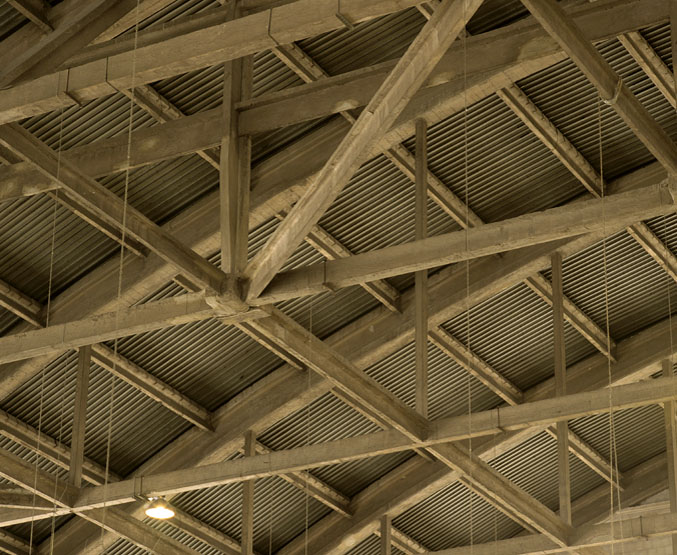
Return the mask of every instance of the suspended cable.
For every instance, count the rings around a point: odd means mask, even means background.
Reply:
[[[117,291],[115,318],[115,329],[119,329],[119,317],[121,308],[122,286],[125,251],[125,242],[127,231],[126,225],[130,176],[132,135],[134,116],[136,67],[137,59],[139,22],[139,6],[140,0],[137,0],[135,10],[134,44],[133,49],[129,109],[127,139],[126,165],[125,172],[121,229]],[[117,381],[116,372],[119,339],[116,334],[114,341],[113,371],[110,375],[110,394],[106,448],[106,455],[103,490],[103,505],[101,529],[101,544],[104,545],[104,535],[107,512],[107,501],[112,439],[115,391]]]
[[[42,438],[42,428],[46,366],[43,365],[41,372],[38,421],[34,475],[29,542],[29,549],[33,549],[34,528],[37,500],[37,484],[39,468],[39,456]],[[50,246],[48,281],[48,287],[45,320],[45,328],[49,327],[50,323],[54,271],[55,249],[56,228],[59,188],[54,191],[53,199],[52,224]],[[59,127],[57,151],[57,159],[56,180],[58,181],[60,176],[61,164],[63,128],[63,118],[64,108],[61,107],[59,113]],[[66,89],[68,88],[68,78],[67,76]],[[56,509],[56,505],[53,501],[53,508]],[[57,83],[57,94],[59,91],[59,86]]]
[[[61,374],[61,395],[60,406],[59,429],[57,440],[59,444],[62,444],[66,382],[66,368],[64,364]],[[61,158],[63,133],[63,107],[60,114],[59,138],[57,158],[57,182],[60,175]],[[54,511],[51,518],[50,541],[50,555],[54,552],[54,537],[56,529],[56,503],[52,502]],[[52,286],[53,264],[55,241],[55,227],[52,239],[52,252],[50,256],[52,260],[50,264],[50,290]],[[58,485],[58,473],[55,471],[54,480],[53,500],[57,499]],[[55,197],[55,206],[58,202],[58,188]],[[49,315],[51,299],[48,301],[48,313]],[[57,463],[60,458],[61,453],[57,452]],[[56,205],[53,226],[56,220]],[[69,464],[73,464],[72,460]],[[51,292],[49,296],[51,298]]]
[[[66,375],[67,377],[66,365],[63,365],[61,372],[61,383],[60,387],[61,393],[60,405],[59,428],[57,439],[58,444],[62,446],[64,421],[64,411],[66,396],[65,394],[67,389],[66,384]],[[54,537],[56,529],[56,503],[54,501],[53,506],[54,511],[51,518],[50,543],[50,555],[53,554],[54,546]],[[58,499],[58,488],[59,484],[58,473],[55,472],[54,477],[53,499]],[[60,450],[57,453],[57,461],[59,461],[61,457]],[[73,465],[73,460],[70,460],[70,465]]]
[[[603,132],[602,117],[602,104],[604,100],[598,95],[597,111],[598,127],[598,145],[600,186],[602,205],[602,218],[603,238],[602,242],[603,264],[603,278],[605,321],[606,343],[607,354],[611,352],[610,315],[609,308],[607,242],[606,213],[606,188],[604,184]],[[611,388],[612,384],[611,356],[607,356],[607,366],[609,414],[610,478],[609,484],[610,488],[610,536],[614,540],[614,494],[616,494],[618,510],[620,512],[621,506],[618,460],[615,427],[615,423]],[[615,554],[615,543],[611,541],[611,554]],[[624,553],[624,545],[621,541],[621,553]],[[621,525],[620,529],[622,540],[623,529]],[[614,493],[614,485],[617,489]]]
[[[309,541],[309,515],[310,493],[310,487],[309,483],[311,470],[307,469],[304,474],[305,478],[305,529],[304,533],[305,537],[304,554],[308,555]],[[308,403],[306,409],[306,446],[310,446],[311,442],[311,403]],[[313,332],[313,315],[314,297],[311,297],[309,307],[309,331],[310,335],[308,341],[308,348],[312,350],[311,340]],[[307,368],[307,390],[310,394],[311,386],[311,369]]]
[[[463,169],[465,216],[465,250],[469,250],[470,211],[469,204],[469,183],[468,122],[468,98],[467,91],[468,87],[467,78],[468,69],[467,52],[467,32],[464,27],[461,33],[463,60]],[[471,355],[470,302],[470,259],[466,259],[465,264],[465,287],[466,291],[465,302],[466,352],[466,366],[471,367]],[[469,458],[473,457],[472,426],[472,375],[468,372],[467,380],[468,437],[468,448]],[[473,465],[471,464],[468,482],[469,492],[469,526],[470,548],[472,554],[474,547],[474,536],[473,501],[474,496]],[[463,6],[463,21],[467,23],[467,8],[465,0]]]

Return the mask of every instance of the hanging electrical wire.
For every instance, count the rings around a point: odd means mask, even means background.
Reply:
[[[602,218],[603,238],[602,243],[603,265],[603,279],[606,345],[607,353],[611,353],[611,346],[608,273],[606,216],[606,189],[604,181],[603,134],[602,107],[605,102],[598,94],[597,110],[598,130],[598,147],[600,186],[602,205]],[[617,500],[618,513],[621,509],[620,486],[618,478],[619,474],[618,461],[612,393],[612,382],[611,357],[607,356],[607,366],[609,414],[609,435],[611,480],[609,480],[610,492],[610,537],[614,540],[614,495]],[[612,555],[615,553],[615,544],[612,540],[610,548]],[[624,553],[624,545],[621,541],[621,553]],[[622,538],[623,530],[621,526],[621,540]],[[617,489],[614,493],[614,485]]]
[[[57,438],[57,443],[62,446],[64,424],[65,404],[66,398],[67,384],[66,380],[67,374],[67,369],[65,364],[61,370],[60,389],[61,393],[59,423],[59,430]],[[51,518],[50,537],[50,548],[49,553],[52,554],[54,549],[54,537],[56,530],[56,503],[53,503],[53,507],[54,511]],[[54,479],[53,498],[57,500],[59,485],[58,473],[55,472]],[[57,462],[60,462],[61,454],[60,450],[57,454]],[[70,459],[70,465],[73,466],[73,461]]]
[[[309,543],[309,524],[310,486],[309,482],[310,478],[310,470],[306,470],[305,475],[305,529],[304,554],[308,555]],[[311,442],[311,403],[308,403],[306,409],[306,446],[310,446]],[[309,331],[310,335],[308,339],[308,349],[313,349],[310,343],[313,332],[313,313],[314,297],[311,297],[309,305]],[[311,369],[307,368],[307,390],[310,394],[311,386]]]
[[[41,450],[42,434],[42,423],[43,419],[46,366],[43,365],[41,372],[38,420],[37,431],[36,452],[34,470],[34,475],[29,542],[29,549],[33,549],[35,518],[37,506],[37,485],[39,469],[39,454]],[[50,323],[54,273],[55,247],[58,199],[59,192],[57,188],[53,196],[52,225],[50,247],[47,298],[45,320],[45,328],[49,327]],[[56,174],[57,182],[60,176],[61,164],[64,108],[62,106],[59,113],[59,127],[57,151],[57,165]],[[56,510],[56,505],[53,501],[53,509]],[[68,80],[65,87],[68,88]],[[57,84],[57,93],[59,88]]]
[[[463,169],[465,216],[465,250],[469,250],[470,211],[469,202],[469,164],[468,141],[468,98],[467,91],[468,87],[467,76],[468,71],[467,50],[467,32],[464,28],[461,33],[463,64]],[[466,367],[471,367],[471,332],[470,325],[471,321],[470,292],[470,259],[465,260],[465,287],[466,291],[465,304],[466,350]],[[468,424],[468,448],[469,458],[473,457],[472,426],[472,375],[467,372],[467,394]],[[469,506],[468,511],[470,547],[472,553],[474,543],[473,498],[474,498],[473,465],[471,465],[468,482],[469,492]],[[463,21],[467,22],[467,10],[466,1],[463,1]]]
[[[130,176],[132,135],[135,109],[135,86],[139,24],[139,0],[137,0],[135,10],[134,44],[133,49],[128,123],[126,161],[123,197],[123,206],[121,226],[121,238],[119,256],[119,261],[115,318],[115,329],[119,329],[119,318],[121,307],[122,288],[125,250],[125,242],[127,231],[126,227]],[[112,441],[113,421],[115,398],[115,389],[117,381],[116,372],[119,338],[115,337],[113,349],[114,354],[113,370],[110,374],[110,395],[107,432],[103,498],[103,505],[101,529],[101,543],[104,544],[104,535],[107,512],[107,500],[110,466],[110,457]]]

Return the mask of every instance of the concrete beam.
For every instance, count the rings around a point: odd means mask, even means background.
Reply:
[[[675,211],[674,185],[664,184],[600,199],[588,200],[481,226],[463,231],[449,233],[414,242],[389,247],[356,255],[348,259],[341,259],[308,266],[278,274],[261,296],[250,301],[254,304],[265,304],[299,296],[319,293],[328,288],[347,287],[363,281],[385,278],[488,255],[592,232],[626,226],[636,221]]]
[[[462,8],[458,3],[463,0],[452,0],[440,7],[426,24],[390,73],[360,116],[315,178],[308,190],[252,261],[248,265],[246,273],[249,278],[247,299],[256,298],[279,270],[294,250],[320,218],[360,166],[367,159],[365,155],[390,127],[434,68],[466,23],[481,4],[481,0],[466,1]]]
[[[205,301],[204,296],[200,294],[187,294],[180,296],[153,302],[64,324],[55,324],[46,328],[0,337],[0,362],[10,362],[43,355],[54,354],[86,345],[172,326],[208,319],[222,315]],[[247,318],[261,317],[266,314],[260,310],[247,312]],[[233,316],[233,322],[241,320],[241,315]]]

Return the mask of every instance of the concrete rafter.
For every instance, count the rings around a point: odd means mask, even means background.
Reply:
[[[304,385],[299,391],[298,389],[298,393],[295,394],[294,397],[303,391],[303,388],[306,386]],[[174,461],[175,463],[179,464],[181,464],[177,462],[179,461]],[[305,381],[302,380],[302,383],[305,384]],[[641,177],[644,178],[644,176]]]
[[[44,0],[9,0],[6,2],[30,20],[33,23],[44,33],[48,33],[54,30],[49,22],[47,16],[47,12],[49,7]]]
[[[397,515],[456,480],[457,476],[438,463],[432,463],[420,460],[411,460],[395,470],[379,484],[378,488],[368,488],[353,499],[353,519],[344,522],[331,515],[311,528],[309,540],[314,553],[325,553],[357,543],[375,530],[382,510]],[[669,321],[664,321],[636,337],[619,342],[619,363],[611,378],[616,382],[626,382],[645,378],[656,372],[669,347]],[[569,391],[583,391],[589,388],[603,387],[607,382],[607,363],[601,355],[597,355],[590,360],[569,367],[567,373]],[[504,433],[491,440],[474,442],[474,452],[486,459],[498,456],[547,427],[543,426],[524,433]],[[632,485],[635,475],[625,475],[626,485],[622,492],[624,507],[631,503],[635,497],[644,493],[651,495],[653,491],[644,484],[637,489]],[[527,399],[549,398],[553,391],[553,384],[550,380],[526,393]],[[609,486],[605,485],[587,499],[608,510]],[[580,508],[580,504],[573,503],[574,525],[578,526],[575,515],[579,512],[583,518],[582,522],[590,522],[592,517],[589,509]],[[302,542],[293,542],[282,550],[285,555],[303,553]],[[649,473],[651,479],[661,479],[662,485],[665,480],[653,467]],[[647,353],[653,353],[650,359],[644,358]],[[659,462],[664,464],[665,458],[659,458]],[[654,357],[654,349],[658,350]]]
[[[209,412],[168,385],[102,344],[93,346],[93,360],[139,390],[202,429],[211,430],[211,416]],[[52,438],[48,437],[8,414],[3,414],[1,428],[4,435],[66,469],[72,468],[72,452]],[[171,522],[174,526],[228,553],[236,554],[240,552],[239,544],[232,539],[176,508],[177,517]],[[346,509],[347,501],[342,501],[340,494],[314,478],[312,489],[315,497],[336,510]],[[81,465],[79,472],[85,474],[84,478],[95,484],[102,484],[104,480],[105,470],[89,460],[84,459],[84,470]],[[34,500],[30,495],[30,503],[23,503],[32,509],[25,514],[0,515],[0,524],[5,525],[33,520],[36,516],[32,507]],[[24,296],[19,299],[24,310],[33,310],[37,313],[42,313],[42,309],[38,302]],[[307,481],[313,480],[308,472],[302,476],[289,476],[291,483],[298,483],[299,479]],[[38,327],[43,327],[42,323],[35,322],[29,316],[24,318]],[[121,478],[109,472],[109,481],[117,481]],[[41,515],[49,519],[53,512],[48,512]]]
[[[524,5],[558,43],[598,91],[601,99],[612,107],[633,131],[637,137],[664,167],[673,175],[677,173],[677,148],[665,131],[660,127],[602,56],[591,44],[583,34],[579,26],[556,2],[549,0],[521,0]]]
[[[591,165],[587,162],[534,104],[526,96],[514,83],[497,91],[498,95],[515,113],[582,182],[593,195],[597,196],[601,180]],[[569,299],[564,296],[564,312],[566,320],[601,352],[613,359],[614,341],[593,321]],[[454,218],[464,229],[469,225],[475,227],[484,223],[480,218],[449,190],[445,195],[454,197],[452,205],[460,207]],[[552,285],[539,272],[523,282],[552,307]],[[439,3],[439,0],[435,0],[418,6],[419,10],[428,20]],[[442,207],[447,205],[432,197]],[[430,171],[429,175],[435,179]]]
[[[186,117],[181,111],[149,85],[136,87],[133,96],[130,91],[121,91],[159,121],[164,123]],[[329,260],[351,257],[353,253],[339,241],[319,225],[314,225],[304,240]],[[365,290],[390,309],[395,311],[399,310],[399,292],[385,280],[379,280],[372,282],[360,284]],[[220,166],[218,155],[214,150],[206,150],[200,149],[195,152],[214,168],[218,170]],[[277,219],[282,220],[287,214],[287,210],[281,210],[274,215]]]
[[[367,157],[365,153],[377,142],[394,122],[423,83],[466,23],[481,4],[481,0],[467,2],[462,8],[456,4],[456,0],[451,0],[439,8],[427,23],[385,80],[365,109],[321,170],[307,191],[248,266],[246,273],[249,279],[247,298],[257,298],[308,232],[313,227]]]
[[[498,91],[498,95],[507,105],[525,124],[595,197],[600,198],[603,187],[601,176],[574,146],[523,92],[514,85]],[[673,279],[677,278],[677,258],[661,241],[646,224],[640,222],[627,228],[627,231]],[[584,321],[587,325],[582,326],[584,335],[600,348],[606,350],[607,335],[594,324]],[[526,282],[537,294],[539,290],[538,284]],[[622,37],[640,35],[636,33],[630,33],[619,37],[623,43]]]
[[[19,81],[28,81],[55,70],[58,66],[84,47],[103,30],[119,19],[134,4],[136,0],[121,0],[113,3],[102,0],[87,1],[79,0],[68,0],[52,7],[39,0],[12,0],[12,5],[19,10],[35,24],[23,27],[3,41],[3,50],[0,56],[2,70],[0,74],[0,87],[6,87]],[[68,97],[67,82],[64,82],[57,94]]]
[[[16,123],[0,127],[0,143],[52,180],[60,184],[66,194],[109,223],[121,229],[124,223],[125,231],[155,253],[174,264],[178,270],[210,294],[222,296],[222,306],[230,306],[234,312],[241,312],[248,309],[232,291],[228,291],[229,281],[227,276],[193,251],[182,244],[132,207],[126,207],[119,197],[83,173],[66,159],[62,160],[54,151]]]
[[[56,479],[45,471],[36,470],[33,465],[2,449],[0,456],[2,460],[0,476],[33,493],[60,508],[68,510],[79,490],[63,481]],[[113,508],[107,508],[89,512],[83,517],[109,530],[113,530],[118,534],[139,546],[147,549],[189,555],[195,555],[195,551],[157,531]]]
[[[675,96],[675,86],[673,74],[667,66],[653,49],[640,32],[635,31],[622,34],[617,38],[647,75],[658,89],[674,108],[677,108],[677,102]]]
[[[221,311],[208,304],[202,294],[188,294],[184,296],[170,298],[77,321],[53,325],[46,328],[0,337],[0,362],[9,362],[58,353],[67,350],[113,339],[182,324],[219,317],[232,323],[242,320],[241,314],[224,316]],[[266,312],[260,310],[253,310],[247,313],[246,319],[264,317]],[[103,356],[111,354],[103,351]]]
[[[329,261],[279,273],[274,277],[269,286],[259,297],[250,301],[254,306],[321,292],[330,284],[335,287],[347,287],[363,281],[385,278],[494,254],[591,232],[622,227],[637,221],[675,212],[675,185],[664,183],[659,185],[598,199],[583,201],[469,229],[440,235],[421,240],[361,253],[350,258]]]
[[[255,478],[292,473],[308,468],[318,467],[408,450],[416,446],[427,447],[441,458],[446,457],[451,467],[467,482],[479,487],[495,486],[491,492],[481,493],[516,510],[527,497],[525,493],[510,486],[504,478],[499,482],[494,480],[500,475],[495,473],[484,482],[483,475],[490,471],[481,458],[469,455],[461,457],[464,448],[455,443],[465,439],[488,437],[489,441],[480,442],[482,454],[485,444],[491,444],[495,434],[526,431],[532,435],[538,434],[554,422],[608,413],[610,405],[614,410],[623,410],[677,399],[677,391],[672,380],[666,378],[615,386],[609,392],[605,388],[535,401],[517,406],[478,412],[471,417],[465,415],[437,420],[426,440],[417,441],[390,430],[281,451],[270,452],[180,471],[144,475],[142,487],[133,479],[119,481],[107,488],[101,487],[87,488],[80,491],[72,506],[79,510],[96,509],[106,502],[113,505],[133,502],[139,487],[143,489],[140,493],[148,497],[169,495],[231,483],[244,482]],[[544,520],[534,519],[530,526],[537,528],[543,524]],[[472,460],[476,473],[463,466]],[[544,518],[554,518],[546,508]],[[538,508],[539,504],[531,499],[532,508]],[[521,497],[515,500],[513,506],[513,495]],[[532,515],[530,509],[524,515]]]
[[[401,118],[385,137],[389,145],[413,136],[413,114],[424,117],[431,125],[441,120],[440,114],[463,108],[463,98],[452,98],[454,94],[467,90],[468,99],[473,102],[510,85],[528,75],[550,66],[566,58],[556,43],[550,39],[538,23],[532,20],[506,27],[485,37],[478,35],[452,46],[436,68],[422,90],[413,99]],[[243,114],[243,132],[258,132],[317,118],[365,105],[393,66],[392,61],[325,79],[320,83],[313,83],[259,97],[242,106]],[[664,21],[667,17],[667,6],[641,2],[642,11],[638,10],[639,4],[626,4],[609,0],[590,6],[580,4],[567,10],[586,31],[588,39],[597,42],[628,30],[638,29]],[[467,89],[464,89],[462,78],[454,78],[464,73],[463,59],[467,59]],[[536,43],[542,46],[529,51],[528,45]],[[374,155],[383,149],[384,142],[370,154]],[[466,48],[466,56],[461,54]]]
[[[441,327],[429,332],[429,339],[431,343],[456,362],[510,405],[518,405],[523,401],[524,393],[518,388],[469,349]],[[570,451],[594,471],[607,480],[621,487],[622,477],[618,477],[608,461],[594,449],[569,429],[568,434]],[[553,438],[557,437],[554,427],[550,427],[546,430]]]
[[[103,344],[95,344],[93,348],[93,360],[99,365],[158,402],[193,424],[204,429],[210,429],[210,413],[172,387],[153,376],[148,372]],[[8,291],[4,295],[0,292],[0,305],[5,301],[14,313],[21,317],[28,323],[40,328],[44,328],[44,308],[41,304],[0,281],[0,287]]]

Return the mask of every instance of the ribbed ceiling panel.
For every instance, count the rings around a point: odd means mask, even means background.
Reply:
[[[329,393],[281,421],[260,436],[260,440],[267,446],[275,450],[289,449],[303,446],[376,432],[381,428]],[[363,460],[315,469],[313,473],[344,494],[350,497],[406,460],[411,454],[402,453],[398,454],[370,458]]]
[[[272,536],[272,547],[274,552],[300,534],[309,526],[327,514],[330,510],[312,498],[307,497],[304,492],[279,478],[256,480],[254,500],[254,542],[256,551],[260,553],[269,553],[269,547]],[[182,494],[173,500],[176,506],[235,539],[240,540],[242,508],[241,484],[233,484],[206,490]]]
[[[24,16],[17,11],[4,0],[0,0],[0,40],[2,40],[12,33],[28,21]]]
[[[504,219],[557,205],[583,192],[584,188],[559,161],[498,97],[493,96],[468,106],[467,114],[463,111],[441,121],[429,129],[429,169],[461,199],[468,199],[470,208],[486,222]],[[405,143],[413,150],[413,138]]]
[[[563,265],[564,276],[563,283],[564,293],[605,331],[606,327],[606,310],[608,305],[610,331],[611,337],[617,341],[668,316],[668,306],[675,307],[677,290],[657,262],[627,233],[623,232],[612,237],[568,258]],[[677,228],[677,219],[670,218],[666,220],[672,234]],[[655,226],[658,233],[663,225],[662,218]]]
[[[657,405],[648,405],[640,408],[612,412],[612,419],[608,413],[588,417],[571,422],[571,428],[600,453],[609,460],[613,459],[617,461],[620,472],[627,470],[665,451],[664,417],[661,407]]]
[[[371,535],[361,542],[349,551],[348,551],[346,555],[381,555],[381,549],[380,538],[374,535]],[[395,547],[392,547],[392,555],[400,555],[404,553]]]
[[[497,97],[490,97],[430,128],[430,169],[487,221],[493,221],[563,203],[584,189]],[[219,406],[281,364],[276,357],[234,329],[209,321],[120,340],[120,352],[211,410]],[[116,245],[60,208],[53,228],[54,205],[49,199],[38,197],[0,206],[0,277],[42,302],[47,299],[52,233],[56,229],[52,290],[57,293],[118,250]],[[565,261],[565,293],[600,325],[605,326],[605,257],[612,336],[619,340],[667,316],[668,284],[662,269],[623,232]],[[523,285],[516,285],[445,324],[446,329],[524,390],[552,375],[552,314],[547,305]],[[86,454],[104,464],[110,431],[112,470],[126,475],[189,427],[182,419],[94,365],[89,393]],[[354,252],[364,252],[413,239],[414,185],[382,157],[364,165],[320,222]],[[420,503],[396,519],[394,524],[432,550],[470,542],[480,543],[513,535],[520,528],[456,483]],[[425,21],[417,10],[410,9],[299,43],[331,75],[400,56]],[[598,104],[595,91],[571,63],[565,62],[520,82],[521,87],[595,167],[599,164]],[[218,186],[218,173],[194,155],[130,171],[129,203],[161,223]],[[71,352],[59,358],[17,391],[2,408],[69,444],[75,379],[75,355]],[[23,125],[53,147],[70,148],[127,133],[130,100],[119,94],[26,120]],[[277,550],[328,513],[328,509],[279,478],[256,481],[256,549],[263,554]],[[379,428],[329,393],[266,431],[261,438],[270,448],[282,449],[373,432]],[[496,406],[500,400],[434,347],[429,348],[432,419]],[[328,294],[281,303],[279,308],[323,338],[375,307],[377,302],[357,286],[334,295]],[[554,439],[542,434],[498,458],[494,467],[555,509]],[[615,437],[621,469],[629,468],[663,450],[662,413],[655,406],[615,414]],[[220,66],[170,78],[153,85],[188,115],[220,106],[222,84]],[[176,505],[238,539],[241,515],[239,484],[179,495]],[[611,109],[601,110],[604,171],[609,179],[651,160],[649,154]],[[655,118],[677,135],[677,120],[673,111],[616,40],[600,48]],[[351,497],[407,459],[410,452],[317,469],[313,473]],[[406,403],[413,403],[413,345],[408,345],[366,371]],[[255,55],[254,95],[298,85],[299,79],[269,52]],[[526,13],[518,1],[487,0],[469,26],[474,33],[520,19]],[[572,421],[573,429],[606,457],[611,453],[607,415]],[[221,6],[214,0],[178,0],[140,25],[145,28]],[[313,122],[253,138],[255,160],[267,156],[317,124]],[[574,497],[599,485],[601,478],[572,458]],[[567,357],[570,364],[595,352],[593,348],[567,325]],[[677,217],[650,221],[651,228],[677,253]],[[440,209],[429,203],[431,235],[459,229]],[[669,35],[666,25],[645,32],[652,45],[669,61]],[[322,260],[307,244],[298,248],[285,267],[290,269]],[[0,0],[0,37],[23,20]],[[279,224],[272,220],[250,234],[252,256]],[[352,550],[353,555],[378,554],[378,541],[373,535]],[[126,176],[117,174],[100,180],[121,196]],[[155,125],[151,118],[134,108],[134,129]],[[207,553],[211,551],[165,524],[168,532]],[[108,553],[140,553],[139,548],[119,542]],[[148,298],[178,295],[178,286],[166,286]],[[32,461],[31,455],[5,439],[0,444]],[[41,539],[49,532],[49,520],[35,527]],[[15,319],[0,311],[0,330]],[[24,524],[14,529],[26,538],[30,531]],[[411,281],[409,275],[393,281],[402,287]]]
[[[432,551],[476,543],[485,543],[511,536],[520,531],[521,527],[496,510],[490,505],[459,483],[455,482],[414,506],[393,520],[393,525]]]
[[[648,151],[611,107],[600,104],[596,90],[571,61],[565,61],[518,82],[520,87],[595,168],[599,168],[600,154],[600,117],[601,127],[602,155],[604,162],[604,175],[608,180],[654,160]],[[677,119],[671,106],[618,41],[612,40],[601,46],[600,51],[658,123],[674,136],[677,132]],[[656,43],[664,43],[667,37],[657,38]]]
[[[374,19],[356,26],[351,29],[340,29],[298,42],[299,46],[310,55],[317,64],[330,75],[335,75],[400,57],[423,26],[425,20],[415,8],[405,10]]]
[[[131,386],[116,379],[106,371],[93,364],[90,372],[85,447],[85,454],[100,464],[105,465],[108,450],[107,446],[110,433],[110,451],[111,469],[122,476],[126,475],[169,442],[190,427],[186,421],[149,398]],[[73,408],[76,380],[77,356],[71,352],[58,359],[47,367],[43,375],[39,374],[18,389],[3,405],[3,409],[54,438],[60,438],[63,443],[70,445]]]
[[[494,468],[555,512],[558,508],[557,451],[557,441],[547,433],[543,432],[493,460],[491,464]],[[571,498],[575,499],[603,483],[604,479],[592,470],[573,454],[569,452],[569,460],[571,479]]]
[[[472,308],[469,314],[461,314],[445,324],[445,328],[460,341],[501,374],[524,391],[552,375],[554,367],[553,350],[552,309],[525,285],[519,284]],[[571,364],[596,352],[589,342],[565,323],[567,363]]]

